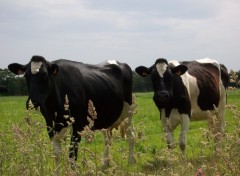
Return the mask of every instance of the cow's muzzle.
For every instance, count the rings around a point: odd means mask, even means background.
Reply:
[[[157,91],[159,92],[155,92],[154,97],[155,104],[156,102],[158,106],[163,108],[169,105],[170,97],[169,93],[166,91]]]
[[[165,101],[169,99],[169,93],[166,91],[160,91],[156,93],[156,94],[159,100],[160,99],[161,101]]]

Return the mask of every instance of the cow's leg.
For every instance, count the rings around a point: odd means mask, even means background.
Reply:
[[[81,140],[81,136],[78,133],[78,131],[82,131],[80,130],[76,130],[79,128],[75,128],[75,125],[76,123],[73,124],[73,129],[71,138],[71,142],[69,150],[69,158],[71,161],[72,167],[74,170],[75,166],[75,161],[77,160],[78,152],[78,147]]]
[[[134,130],[132,120],[132,113],[130,112],[134,111],[130,105],[128,103],[124,102],[124,106],[123,111],[121,116],[125,116],[127,118],[127,122],[125,126],[126,127],[127,137],[127,138],[129,142],[129,164],[135,164],[136,162],[136,160],[134,154],[134,142],[135,144],[134,137]]]
[[[214,138],[215,142],[219,142],[224,135],[225,121],[225,108],[223,108],[217,107],[219,108],[212,113],[213,117],[216,117],[215,123],[213,123],[209,122],[210,127],[211,126],[214,136]]]
[[[178,124],[179,123],[174,123],[171,121],[175,121],[171,119],[173,118],[169,119],[171,118],[165,116],[165,110],[161,110],[161,120],[164,134],[166,135],[167,144],[169,149],[173,148],[174,140],[174,130]]]
[[[168,118],[164,117],[161,117],[162,127],[163,127],[163,131],[166,136],[168,147],[170,149],[171,149],[174,142],[174,137],[173,130],[169,128],[168,122]]]
[[[226,125],[225,118],[226,100],[227,102],[226,97],[226,91],[224,87],[222,85],[221,87],[221,95],[219,105],[217,111],[217,116],[218,118],[216,126],[217,130],[216,130],[218,134],[216,134],[216,139],[214,139],[218,141],[223,135],[224,137],[225,125]]]
[[[125,122],[126,123],[128,123],[124,121],[122,122],[121,123],[119,127],[120,133],[122,138],[126,138],[127,131],[126,133],[127,130]]]
[[[218,119],[219,117],[218,126],[218,131],[221,135],[222,137],[224,135],[225,127],[226,124],[225,119],[225,108],[223,108],[219,110],[219,115]]]
[[[59,175],[59,169],[61,154],[61,144],[62,140],[66,133],[67,129],[67,128],[68,127],[64,128],[58,133],[57,133],[52,137],[51,142],[53,147],[53,151],[55,159],[55,170],[54,174],[57,175]]]
[[[111,139],[111,135],[109,130],[104,129],[103,131],[102,129],[103,136],[104,134],[104,153],[103,164],[103,168],[108,168],[110,164],[110,155]]]
[[[187,135],[189,128],[190,120],[189,115],[185,114],[181,114],[181,130],[179,138],[179,146],[184,156],[185,156],[185,150],[187,142]]]
[[[132,116],[128,118],[128,123],[129,123],[127,131],[127,137],[129,141],[129,164],[133,164],[136,163],[136,160],[134,156],[134,143],[135,143],[134,139],[134,135],[132,121]]]

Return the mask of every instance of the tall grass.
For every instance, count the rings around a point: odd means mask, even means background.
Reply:
[[[213,142],[214,137],[210,130],[206,121],[202,122],[195,122],[190,124],[190,130],[188,134],[188,143],[186,151],[187,158],[183,158],[180,150],[177,146],[172,150],[168,150],[159,117],[159,113],[152,100],[152,93],[135,93],[137,101],[137,114],[134,115],[135,139],[135,152],[137,160],[137,164],[132,166],[128,165],[128,143],[127,139],[122,139],[118,131],[113,132],[110,167],[106,169],[102,168],[102,164],[104,145],[103,136],[101,132],[96,132],[94,136],[94,140],[91,142],[83,138],[79,148],[79,156],[76,169],[72,171],[71,164],[68,159],[68,151],[70,134],[63,142],[60,170],[60,175],[161,175],[193,175],[202,172],[206,175],[240,175],[239,167],[240,163],[240,115],[239,111],[240,107],[240,91],[229,92],[228,106],[226,116],[226,133],[224,138],[218,143]],[[25,109],[25,103],[26,97],[0,97],[0,175],[5,176],[50,175],[54,175],[54,158],[51,145],[46,130],[44,119],[40,113],[33,111],[27,112]],[[176,141],[179,134],[179,127],[175,133]]]

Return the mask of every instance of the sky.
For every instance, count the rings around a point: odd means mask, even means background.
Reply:
[[[115,59],[119,61],[128,63],[133,70],[139,65],[151,66],[157,58],[164,58],[171,60],[187,61],[204,58],[212,58],[225,65],[230,70],[240,71],[240,0],[0,0],[0,68],[7,68],[8,64],[13,63],[27,64],[33,55],[40,55],[51,61],[62,58],[91,64],[96,64],[108,59]]]

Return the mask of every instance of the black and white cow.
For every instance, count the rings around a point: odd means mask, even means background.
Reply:
[[[214,106],[218,108],[219,114],[218,132],[224,133],[224,127],[225,123],[224,119],[226,100],[226,91],[229,80],[228,73],[226,67],[220,64],[216,61],[208,58],[194,61],[186,62],[171,61],[169,62],[165,59],[161,58],[156,60],[155,64],[148,68],[144,66],[140,66],[135,69],[137,74],[143,77],[150,75],[151,77],[154,94],[153,99],[160,112],[160,117],[164,130],[167,134],[167,140],[168,146],[170,149],[174,141],[173,132],[176,127],[181,123],[181,132],[179,138],[179,145],[184,155],[185,151],[187,139],[187,133],[189,129],[189,125],[190,121],[206,120],[208,117],[208,110],[212,111],[214,110]]]
[[[117,126],[120,122],[126,118],[128,118],[128,134],[130,141],[130,149],[129,162],[134,164],[135,160],[133,153],[133,145],[134,147],[131,116],[129,112],[132,102],[132,73],[131,69],[127,64],[114,61],[106,61],[97,65],[92,65],[66,60],[58,60],[51,62],[46,61],[42,56],[33,56],[30,62],[25,65],[14,63],[9,65],[8,67],[11,72],[18,75],[23,74],[26,79],[29,93],[29,97],[27,101],[27,106],[30,99],[35,107],[40,107],[40,110],[46,121],[48,133],[55,150],[55,154],[59,154],[61,145],[61,138],[68,126],[66,115],[74,118],[74,122],[72,125],[71,147],[69,157],[77,159],[78,145],[80,143],[81,137],[79,134],[88,123],[87,116],[91,116],[88,112],[88,103],[90,99],[92,101],[97,112],[97,117],[94,122],[93,130],[104,129],[110,129]],[[66,94],[69,101],[69,110],[67,115],[64,108],[65,100]]]

